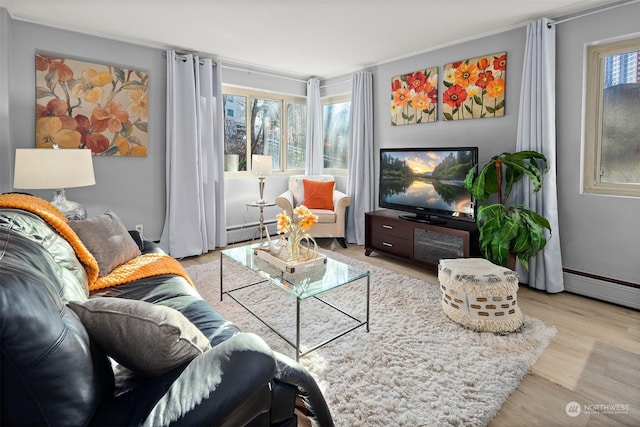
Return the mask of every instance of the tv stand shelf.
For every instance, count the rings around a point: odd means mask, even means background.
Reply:
[[[432,268],[436,269],[440,259],[451,258],[463,258],[480,256],[478,245],[478,231],[475,223],[471,222],[452,220],[443,220],[436,223],[423,222],[404,217],[394,211],[385,209],[365,213],[365,255],[369,256],[373,251],[383,254],[393,256]]]

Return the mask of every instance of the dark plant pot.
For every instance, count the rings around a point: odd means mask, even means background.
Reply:
[[[511,251],[510,250],[507,259],[507,263],[506,268],[511,269],[509,270],[515,271],[516,267],[517,258],[515,254]]]

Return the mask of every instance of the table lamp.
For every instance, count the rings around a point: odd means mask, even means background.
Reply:
[[[259,181],[259,186],[260,198],[257,203],[267,203],[263,196],[264,192],[264,180],[266,175],[271,175],[272,171],[272,155],[252,155],[252,172],[254,175],[258,175]]]
[[[87,219],[87,212],[85,208],[77,203],[66,199],[64,188],[70,188],[94,185],[95,181],[92,158],[92,153],[90,149],[16,149],[13,187],[17,189],[52,189],[55,194],[51,203],[63,213],[70,220]]]

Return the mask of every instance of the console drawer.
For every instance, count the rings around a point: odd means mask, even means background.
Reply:
[[[390,220],[389,218],[370,216],[371,226],[371,234],[381,234],[389,236],[393,236],[404,239],[409,239],[409,236],[413,233],[411,226],[406,221],[400,220]]]
[[[389,252],[402,257],[410,257],[412,252],[408,239],[403,238],[391,235],[387,235],[379,233],[371,234],[371,248],[386,252]]]

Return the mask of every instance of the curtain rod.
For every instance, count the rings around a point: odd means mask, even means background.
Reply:
[[[639,2],[640,0],[628,0],[630,1],[625,1],[615,4],[593,10],[586,12],[577,14],[577,15],[562,19],[554,21],[547,24],[547,28],[551,28],[551,26],[566,22],[594,14],[606,11],[622,6],[630,5]]]
[[[345,83],[351,83],[352,81],[352,79],[345,79],[345,80],[334,82],[326,84],[320,86],[320,88],[324,88],[328,87]]]
[[[292,77],[285,76],[266,72],[237,67],[222,64],[222,68],[223,68],[251,73],[259,74],[283,79],[290,80],[301,83],[307,83],[307,80],[304,80]]]
[[[175,53],[176,60],[177,59],[179,59],[186,63],[187,60],[187,54],[183,54]],[[204,63],[203,59],[200,59],[199,62],[200,65],[204,65]],[[162,56],[166,58],[167,56],[166,52],[163,52]],[[212,59],[214,67],[216,64],[217,66],[217,62],[216,61]]]
[[[241,71],[245,72],[258,74],[284,79],[306,84],[308,80],[304,80],[292,77],[285,76],[261,71],[257,71],[245,68],[231,66],[222,64],[221,67],[232,70]],[[324,88],[345,83],[349,83],[353,80],[350,79],[346,79],[341,81],[325,84],[319,87]],[[176,58],[186,61],[186,54],[175,53]],[[166,52],[163,52],[163,55],[166,59]],[[203,61],[200,59],[200,65],[203,65]],[[214,60],[214,64],[216,63]]]

